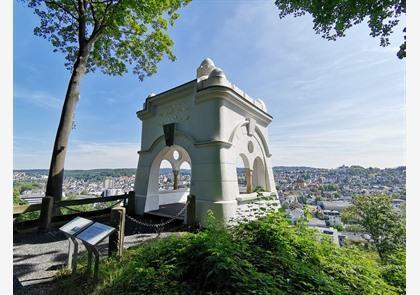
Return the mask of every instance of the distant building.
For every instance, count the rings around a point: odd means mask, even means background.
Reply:
[[[300,218],[304,217],[304,210],[303,210],[299,208],[296,208],[292,210],[287,209],[287,214],[289,218],[292,223],[292,224],[296,224],[296,223]]]
[[[341,213],[335,210],[324,210],[323,213],[324,214],[324,218],[326,221],[326,225],[329,226],[340,225],[342,224],[340,214]]]
[[[362,233],[358,232],[340,232],[338,236],[340,246],[343,246],[345,242],[345,241],[358,242],[365,242],[369,240],[370,238],[371,237],[367,234]]]
[[[106,178],[104,181],[104,188],[106,189],[110,189],[114,188],[114,180],[110,178]]]
[[[318,218],[314,217],[312,218],[310,218],[307,225],[310,227],[326,227],[326,225],[325,220],[322,220]]]
[[[107,197],[111,196],[120,195],[124,194],[124,191],[121,189],[107,189],[103,190],[103,191],[101,195],[103,197]]]
[[[348,201],[342,200],[336,200],[334,201],[323,201],[319,203],[323,204],[320,206],[325,210],[333,210],[341,212],[341,210],[342,210],[351,206],[353,205]]]

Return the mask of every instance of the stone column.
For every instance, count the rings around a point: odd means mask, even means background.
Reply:
[[[173,172],[174,180],[173,185],[173,189],[176,190],[178,189],[178,180],[179,170],[175,170],[174,168]]]
[[[253,182],[252,176],[253,170],[249,168],[245,168],[246,177],[247,189],[247,193],[252,193],[253,188],[252,187],[252,180]]]

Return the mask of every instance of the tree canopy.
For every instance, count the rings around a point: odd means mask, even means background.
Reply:
[[[80,84],[85,74],[100,69],[104,74],[115,75],[122,75],[130,69],[141,80],[157,71],[157,64],[166,56],[172,60],[176,59],[171,48],[173,42],[167,34],[168,27],[174,23],[178,16],[177,10],[182,6],[187,4],[190,0],[68,0],[21,0],[34,10],[35,14],[40,17],[40,24],[34,29],[34,33],[50,41],[56,51],[62,52],[65,56],[65,65],[72,73],[70,77],[54,144],[46,189],[46,195],[53,196],[55,200],[61,200],[64,171],[64,166],[70,132],[73,128],[75,108],[80,96]]]
[[[314,24],[313,28],[317,34],[322,34],[322,37],[328,40],[335,40],[340,37],[344,37],[346,30],[362,22],[367,18],[367,22],[370,29],[370,36],[380,38],[380,45],[384,47],[390,44],[389,36],[393,33],[393,28],[399,24],[401,16],[406,13],[406,0],[390,0],[386,1],[364,0],[356,0],[352,1],[340,0],[318,0],[314,1],[308,0],[276,0],[275,5],[279,8],[280,12],[279,17],[283,18],[291,14],[295,17],[301,16],[307,13],[312,15]],[[397,55],[400,59],[405,58],[406,54],[405,27],[404,29],[404,41],[401,45]]]
[[[81,51],[86,47],[91,46],[91,52],[87,58],[86,72],[92,72],[99,68],[103,73],[113,75],[122,75],[128,71],[128,65],[132,65],[132,70],[141,80],[157,71],[157,64],[166,55],[173,61],[175,57],[171,49],[173,42],[166,33],[169,25],[173,25],[178,16],[177,10],[191,0],[151,0],[147,1],[127,0],[62,0],[58,1],[22,0],[34,9],[34,13],[40,17],[40,23],[34,30],[35,35],[43,37],[50,41],[56,51],[64,53],[66,69],[72,70]]]
[[[393,209],[391,202],[391,197],[386,195],[371,195],[369,196],[357,196],[353,197],[352,202],[353,206],[346,209],[342,212],[344,219],[352,219],[358,222],[363,228],[365,232],[369,234],[381,258],[384,259],[398,249],[405,249],[405,220],[402,214]]]

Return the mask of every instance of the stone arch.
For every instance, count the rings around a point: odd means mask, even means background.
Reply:
[[[139,156],[135,187],[137,201],[136,208],[139,208],[139,212],[147,212],[159,209],[159,189],[157,181],[159,176],[160,164],[163,159],[172,151],[176,149],[183,151],[183,155],[188,155],[180,158],[178,162],[171,159],[172,164],[175,169],[178,169],[184,161],[188,162],[191,168],[191,172],[193,169],[194,157],[196,157],[194,142],[193,138],[187,134],[179,131],[175,133],[174,146],[166,146],[164,135],[162,135],[153,140],[152,144],[142,148],[146,148],[138,152]],[[193,173],[191,176],[191,185],[190,189],[193,189]]]
[[[230,135],[230,140],[233,147],[231,155],[236,158],[241,158],[244,165],[245,170],[244,170],[246,186],[246,191],[240,187],[239,178],[238,181],[238,193],[242,194],[245,193],[252,193],[257,185],[266,190],[271,190],[271,186],[266,183],[266,178],[269,177],[266,170],[269,166],[267,163],[267,157],[262,138],[261,132],[257,132],[256,127],[253,132],[248,130],[250,122],[248,121],[244,121],[235,127]],[[235,174],[238,178],[237,170],[235,168]],[[254,175],[256,175],[256,179],[254,179]]]
[[[258,135],[259,139],[262,144],[265,154],[266,157],[271,157],[271,154],[269,150],[268,144],[266,140],[264,134],[263,136],[262,132],[258,126],[256,126],[255,129],[256,134]]]
[[[175,136],[177,140],[178,145],[184,146],[185,148],[191,152],[191,148],[190,145],[195,143],[197,142],[195,138],[187,133],[181,130],[175,130]],[[149,152],[154,150],[157,148],[159,149],[160,146],[164,145],[165,140],[164,135],[162,135],[158,137],[150,144],[150,146],[143,150],[141,151],[144,152]]]
[[[249,169],[250,167],[250,162],[247,156],[243,153],[239,153],[238,157],[241,159],[244,165],[244,168]]]
[[[264,152],[266,157],[271,157],[271,154],[269,150],[268,144],[261,130],[258,126],[255,126],[255,132],[257,136],[253,135],[257,140],[263,149]],[[232,131],[229,137],[229,143],[232,143],[236,134],[240,129],[243,126],[247,126],[249,123],[248,119],[236,125]]]
[[[169,163],[171,169],[174,169],[174,163],[171,161],[167,159],[163,158],[160,163],[160,166],[162,166],[164,162]]]
[[[182,163],[187,162],[191,167],[191,159],[190,155],[187,150],[183,147],[179,145],[174,145],[170,146],[165,146],[155,155],[151,166],[151,170],[156,170],[157,165],[161,165],[160,164],[163,160],[167,160],[171,165],[173,170],[174,169],[179,169]],[[172,157],[172,153],[177,150],[180,154],[180,158],[178,160]]]

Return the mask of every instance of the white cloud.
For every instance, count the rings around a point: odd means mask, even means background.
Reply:
[[[70,147],[67,162],[67,169],[80,169],[103,168],[125,168],[123,167],[131,168],[137,166],[138,156],[137,152],[140,148],[140,143],[116,142],[99,143],[91,142],[76,142],[74,148]]]
[[[36,90],[29,90],[23,89],[15,85],[14,88],[14,99],[18,99],[26,103],[29,103],[40,107],[52,109],[60,109],[62,105],[63,101],[55,96],[48,93],[44,91]]]
[[[133,168],[137,167],[138,156],[137,152],[140,148],[140,143],[120,142],[91,142],[75,141],[70,143],[66,158],[65,169],[83,169],[106,168]],[[43,168],[45,169],[49,167],[51,156],[51,151],[43,148],[42,151],[38,150],[30,151],[26,150],[18,153],[15,152],[14,163],[14,169],[30,169]]]
[[[274,165],[308,165],[320,167],[336,167],[342,164],[357,164],[382,167],[402,165],[405,161],[404,61],[397,60],[395,55],[397,47],[380,48],[377,40],[369,37],[367,24],[363,23],[352,29],[346,37],[335,42],[329,42],[314,33],[310,17],[288,18],[279,20],[275,6],[271,3],[263,3],[245,3],[240,6],[224,25],[222,34],[215,40],[214,49],[228,53],[235,52],[230,63],[232,76],[226,71],[227,77],[238,81],[232,81],[244,90],[265,100],[269,112],[274,115],[274,122],[269,126],[270,142]]]

